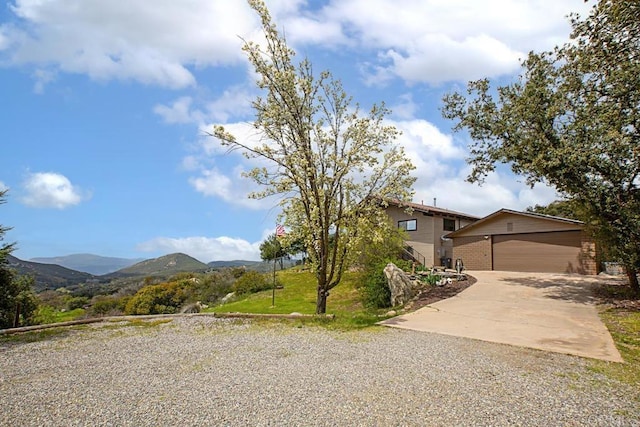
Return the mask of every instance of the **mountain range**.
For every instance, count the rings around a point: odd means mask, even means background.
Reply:
[[[204,272],[208,270],[232,267],[245,267],[251,269],[263,270],[264,265],[271,265],[260,262],[239,260],[229,261],[214,261],[208,264],[203,263],[185,254],[175,253],[156,258],[144,260],[105,257],[89,254],[79,254],[46,258],[34,258],[28,261],[22,260],[11,255],[7,256],[9,265],[21,275],[32,275],[35,281],[34,288],[36,292],[63,287],[73,289],[90,284],[94,287],[107,283],[115,279],[153,276],[160,277],[167,277],[182,272]],[[119,264],[125,266],[114,270]]]
[[[83,254],[73,254],[64,256],[31,258],[29,261],[46,264],[56,264],[70,269],[88,273],[94,275],[102,275],[114,272],[130,266],[144,260],[143,258],[135,259],[108,257],[85,253]]]
[[[97,279],[93,275],[88,273],[74,270],[59,265],[24,261],[19,259],[9,254],[7,260],[10,268],[15,269],[19,275],[31,275],[34,279],[34,290],[38,292],[49,289],[54,289],[82,284]]]

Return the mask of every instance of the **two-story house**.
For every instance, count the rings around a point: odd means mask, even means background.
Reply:
[[[419,262],[425,266],[433,266],[444,265],[452,268],[453,248],[453,242],[444,236],[478,220],[476,216],[427,205],[412,203],[402,203],[392,202],[386,209],[387,213],[398,227],[406,231],[407,238],[406,243],[408,252]],[[407,212],[408,207],[410,212]]]

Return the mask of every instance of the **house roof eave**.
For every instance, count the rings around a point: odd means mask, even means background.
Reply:
[[[452,238],[464,233],[502,214],[509,214],[525,216],[572,224],[579,225],[584,225],[583,221],[547,215],[538,213],[518,211],[505,208],[503,208],[486,216],[478,220],[444,236],[446,238]]]

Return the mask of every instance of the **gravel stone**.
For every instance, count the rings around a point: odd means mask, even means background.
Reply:
[[[639,392],[587,369],[590,362],[581,358],[442,335],[380,327],[362,331],[339,332],[317,327],[185,316],[153,327],[106,323],[71,329],[38,342],[6,341],[0,344],[0,426],[149,426],[180,425],[263,426],[586,426],[640,426]]]

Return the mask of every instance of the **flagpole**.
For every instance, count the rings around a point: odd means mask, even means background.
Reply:
[[[273,274],[273,278],[272,297],[272,307],[275,307],[275,300],[276,280],[276,261],[277,259],[274,255]]]
[[[272,296],[272,308],[276,307],[275,306],[275,301],[276,279],[276,265],[277,253],[278,252],[274,253],[273,270],[273,275]],[[276,242],[278,239],[278,237],[280,225],[278,224],[277,223],[275,232]]]
[[[278,251],[274,254],[273,277],[272,300],[272,307],[275,307],[275,302],[276,280],[276,267]],[[278,238],[285,234],[285,229],[283,225],[277,223],[275,231],[276,242],[277,240],[279,244]]]

